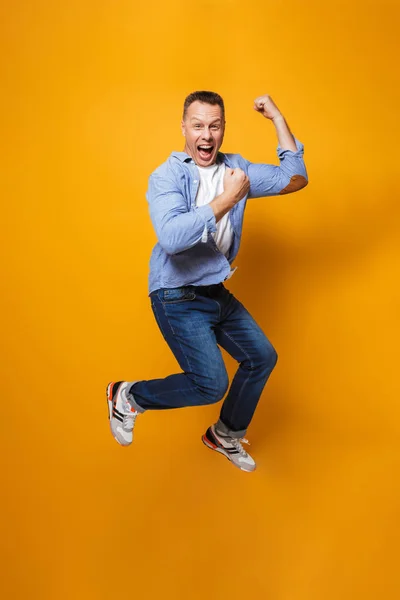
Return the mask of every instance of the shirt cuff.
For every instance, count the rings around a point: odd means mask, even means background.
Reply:
[[[278,158],[284,157],[283,156],[287,153],[289,153],[294,156],[302,156],[304,152],[304,145],[294,136],[293,135],[296,144],[297,150],[298,151],[295,151],[287,149],[282,149],[280,145],[278,143],[277,152]]]
[[[205,224],[205,231],[214,232],[216,231],[216,221],[214,213],[212,207],[208,204],[201,206],[196,209],[198,214],[203,220]]]

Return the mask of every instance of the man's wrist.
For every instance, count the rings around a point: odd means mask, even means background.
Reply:
[[[223,206],[224,207],[229,206],[231,209],[237,202],[236,197],[232,195],[227,192],[228,191],[224,191],[214,199],[218,204],[219,206]]]
[[[213,211],[217,223],[236,203],[236,199],[224,191],[218,196],[211,201],[209,205]]]

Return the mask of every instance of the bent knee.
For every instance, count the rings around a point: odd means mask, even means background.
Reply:
[[[221,400],[224,396],[227,391],[229,384],[229,379],[226,370],[221,372],[218,376],[211,380],[209,379],[197,383],[197,386],[201,395],[204,400],[203,404],[210,404],[215,403]]]
[[[278,357],[277,351],[275,349],[269,341],[267,341],[260,350],[255,360],[255,365],[268,368],[273,369],[277,363]]]

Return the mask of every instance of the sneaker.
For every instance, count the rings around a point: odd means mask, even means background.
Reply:
[[[203,443],[209,448],[221,453],[225,456],[236,466],[245,471],[250,472],[255,470],[256,464],[252,457],[246,452],[242,446],[242,443],[249,444],[248,440],[244,438],[239,439],[217,433],[213,424],[202,437]]]
[[[107,398],[109,414],[110,427],[113,436],[120,445],[127,446],[131,444],[133,439],[133,429],[138,412],[132,407],[127,399],[126,395],[133,382],[119,381],[117,382],[110,382],[107,387]]]

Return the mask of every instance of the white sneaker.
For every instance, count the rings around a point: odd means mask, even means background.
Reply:
[[[249,444],[248,440],[244,438],[239,439],[217,433],[213,424],[202,437],[203,443],[209,448],[221,453],[229,459],[234,465],[247,472],[255,471],[256,464],[252,457],[246,452],[242,446],[242,443]]]
[[[127,393],[132,385],[132,382],[120,381],[116,382],[110,382],[107,387],[107,397],[110,425],[111,431],[113,436],[120,445],[127,446],[131,444],[133,439],[133,429],[138,412],[133,408],[127,399]]]

